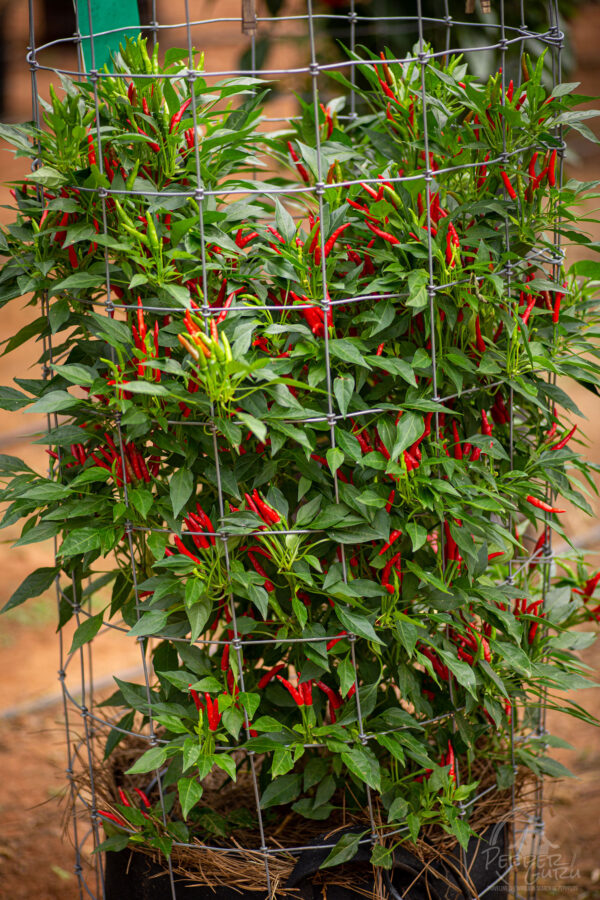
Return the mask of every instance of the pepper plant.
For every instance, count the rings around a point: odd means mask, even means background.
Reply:
[[[519,772],[563,775],[537,725],[540,704],[589,718],[564,692],[587,684],[575,652],[593,637],[573,628],[599,615],[594,593],[599,580],[579,561],[550,570],[551,537],[560,536],[563,499],[588,513],[594,467],[575,452],[581,434],[566,419],[577,411],[559,376],[597,391],[595,262],[566,273],[558,241],[588,242],[576,205],[590,186],[560,179],[564,132],[587,129],[570,84],[548,93],[542,83],[543,61],[524,60],[520,87],[497,74],[481,84],[459,57],[421,62],[353,54],[367,86],[360,89],[369,114],[344,123],[344,97],[303,113],[284,134],[267,135],[258,128],[266,83],[243,77],[209,86],[198,59],[191,78],[187,52],[168,50],[161,65],[140,39],[123,46],[113,72],[90,82],[68,80],[44,107],[44,126],[2,126],[2,135],[37,166],[14,190],[16,221],[3,232],[0,298],[4,304],[29,292],[36,317],[6,344],[8,351],[33,338],[41,343],[44,378],[18,378],[1,392],[5,407],[49,414],[50,475],[39,474],[14,457],[3,457],[5,526],[23,521],[20,544],[56,538],[56,566],[29,574],[5,610],[60,582],[59,628],[77,618],[71,652],[77,652],[106,625],[124,628],[142,643],[151,674],[148,686],[122,681],[97,712],[105,721],[107,766],[135,731],[151,743],[120,779],[119,796],[104,810],[108,850],[144,843],[169,853],[173,843],[263,825],[267,835],[284,810],[327,831],[350,814],[366,824],[329,857],[327,865],[349,859],[360,840],[371,841],[368,810],[379,823],[372,861],[389,867],[395,843],[434,824],[466,846],[486,762],[505,797]],[[261,802],[221,820],[202,801],[207,779],[246,777],[248,765]],[[95,608],[85,613],[80,602],[89,579]]]

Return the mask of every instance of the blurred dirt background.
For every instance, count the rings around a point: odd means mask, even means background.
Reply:
[[[50,593],[12,612],[0,621],[0,897],[9,900],[70,900],[80,896],[74,871],[74,855],[69,834],[64,831],[66,749],[64,719],[58,676],[59,648],[55,627],[55,599]],[[542,844],[539,895],[544,898],[566,895],[581,900],[600,897],[600,731],[552,712],[547,729],[572,743],[573,751],[559,751],[558,756],[577,776],[547,788],[546,829]],[[4,71],[11,74],[4,86],[5,121],[30,119],[30,77],[25,59],[28,31],[26,2],[0,2],[0,26],[5,34]],[[581,93],[600,95],[600,7],[583,7],[572,29],[578,65],[572,80],[581,81]],[[40,544],[11,548],[19,533],[14,529],[0,542],[0,608],[31,569],[51,563],[52,547]],[[43,446],[31,444],[45,424],[29,415],[0,411],[0,452],[19,456],[41,471],[47,464]],[[112,673],[133,679],[140,666],[138,647],[110,634],[94,642],[94,680],[100,691],[110,685]],[[219,25],[202,44],[207,50],[207,69],[235,67],[240,45],[236,25]],[[600,464],[600,399],[582,389],[573,396],[588,419],[584,424],[589,458]],[[566,528],[600,565],[600,523],[571,512],[566,518]],[[600,179],[600,148],[577,140],[568,170],[582,180]],[[6,339],[32,317],[33,309],[20,300],[2,309],[0,340]],[[0,383],[9,385],[14,374],[32,371],[33,351],[27,346],[0,361]],[[25,171],[24,164],[2,146],[1,181],[11,181]],[[158,3],[161,23],[182,20],[182,0]],[[600,692],[591,690],[578,693],[577,700],[600,717]],[[600,643],[582,655],[597,679],[600,674]],[[296,51],[287,43],[270,60],[276,65],[291,65]],[[239,0],[218,0],[218,16],[239,16]],[[11,220],[7,188],[0,189],[0,222]],[[60,48],[50,64],[68,66],[76,58]],[[40,18],[60,5],[56,0],[36,0]],[[58,37],[61,23],[49,14],[48,34]],[[199,0],[197,13],[208,9],[217,14],[215,3]],[[174,31],[169,39],[173,44],[186,42],[183,33]],[[86,857],[83,862],[93,887],[93,872]],[[600,223],[589,228],[600,242]],[[285,114],[284,100],[271,113]],[[46,89],[48,78],[41,72],[41,93]],[[81,733],[82,723],[72,717],[76,733]],[[593,503],[596,514],[600,511],[600,500]]]

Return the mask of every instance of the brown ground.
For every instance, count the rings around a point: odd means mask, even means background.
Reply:
[[[54,599],[50,596],[33,601],[0,621],[0,897],[12,900],[69,900],[80,896],[73,871],[74,855],[68,838],[63,838],[61,797],[65,794],[66,757],[62,708],[58,700],[58,644],[54,629]],[[600,729],[582,725],[557,714],[549,714],[548,729],[574,744],[574,751],[559,751],[559,758],[574,771],[578,778],[553,785],[547,792],[546,834],[542,848],[540,886],[544,899],[562,894],[582,900],[600,897]],[[575,79],[583,81],[582,93],[600,94],[600,60],[598,53],[600,10],[590,5],[574,26],[580,69]],[[37,545],[11,549],[7,534],[0,548],[3,579],[0,591],[0,607],[30,570],[51,563],[51,548]],[[137,648],[109,634],[94,643],[95,682],[106,685],[113,671],[131,678],[140,664]],[[44,425],[31,416],[0,412],[0,452],[20,455],[37,468],[45,465],[44,449],[29,446],[23,437]],[[597,398],[583,390],[573,399],[586,411],[590,458],[600,463],[600,418]],[[572,167],[573,174],[585,180],[600,179],[600,154],[593,146],[577,143],[580,158]],[[566,523],[569,533],[585,535],[590,554],[600,557],[600,539],[593,520],[582,521],[573,513]],[[23,59],[22,74],[11,93],[13,118],[26,118],[29,86]],[[0,362],[0,383],[8,383],[15,371],[25,372],[30,364],[30,352],[25,349]],[[2,311],[3,339],[26,321],[29,311],[15,303]],[[14,62],[19,66],[23,55],[17,37],[24,34],[22,18],[26,4],[11,5]],[[221,29],[215,35],[213,68],[232,57],[226,33]],[[593,689],[580,693],[577,700],[600,717],[600,694]],[[600,671],[600,643],[582,655],[595,673]],[[22,168],[7,156],[2,168],[2,180],[17,177]],[[239,2],[221,0],[218,15],[237,14]],[[167,4],[172,21],[177,21],[177,1]],[[600,241],[600,225],[595,227],[596,239]],[[7,202],[5,194],[0,194],[0,204]],[[7,211],[0,211],[6,221]]]

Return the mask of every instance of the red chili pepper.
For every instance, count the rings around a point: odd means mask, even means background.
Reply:
[[[453,224],[449,222],[446,238],[446,263],[452,268],[454,268],[456,264],[456,250],[460,248],[460,242],[455,228]]]
[[[302,163],[300,162],[299,157],[292,144],[291,141],[287,141],[287,146],[291,157],[295,165],[300,176],[305,183],[310,183],[310,178],[308,172]]]
[[[138,787],[134,787],[133,789],[140,799],[146,808],[151,808],[151,803],[144,791]]]
[[[384,554],[402,534],[402,531],[398,530],[391,530],[390,537],[387,543],[383,545],[381,549],[378,554],[380,556]]]
[[[578,426],[576,424],[569,432],[568,434],[555,444],[550,446],[549,450],[559,450],[565,447],[567,443],[571,440],[576,431]]]
[[[458,460],[463,460],[463,453],[461,447],[460,440],[458,432],[457,425],[455,421],[453,421],[452,426],[454,442],[454,458]]]
[[[305,702],[303,693],[291,684],[288,679],[286,679],[277,673],[277,678],[287,689],[294,700],[299,707],[305,705]]]
[[[393,235],[379,228],[368,221],[366,221],[367,227],[376,235],[384,240],[388,243],[394,245],[401,244],[400,240]]]
[[[195,130],[192,126],[191,128],[185,130],[184,135],[185,140],[188,150],[193,149],[195,144]]]
[[[213,701],[208,693],[205,693],[206,704],[208,720],[209,730],[213,732],[217,730],[222,716],[219,712],[218,703],[218,696]]]
[[[347,635],[347,631],[343,630],[335,637],[329,640],[326,646],[328,652],[339,642]]]
[[[144,96],[142,99],[142,108],[143,112],[146,116],[150,116],[151,115],[147,100]]]
[[[77,253],[73,244],[70,244],[68,248],[68,254],[70,263],[72,268],[77,269],[79,265],[78,256],[77,258]]]
[[[534,547],[529,565],[529,571],[530,573],[538,566],[538,557],[542,554],[544,546],[547,540],[549,530],[545,529],[538,538]]]
[[[138,330],[141,341],[144,343],[147,331],[144,318],[144,312],[141,298],[142,297],[138,296],[137,301],[137,316]]]
[[[169,133],[171,134],[181,121],[183,115],[191,103],[193,98],[190,97],[183,103],[178,111],[172,116],[169,127]]]
[[[326,258],[331,251],[336,241],[346,228],[350,227],[350,223],[344,223],[335,230],[329,238],[326,243],[324,247],[324,255]]]
[[[535,294],[532,294],[529,299],[525,310],[523,313],[522,318],[523,324],[527,324],[530,314],[536,303],[537,298]]]
[[[445,519],[444,524],[445,541],[446,559],[449,561],[454,561],[458,559],[458,550],[457,545],[450,531],[449,522]]]
[[[428,659],[429,659],[435,672],[441,680],[446,681],[449,679],[449,670],[445,665],[441,663],[434,650],[421,644],[418,648],[423,655]]]
[[[304,705],[309,706],[313,706],[313,700],[312,691],[313,679],[310,679],[304,682],[298,684],[298,688],[303,697],[304,701]]]
[[[485,181],[487,177],[487,168],[486,164],[490,157],[491,154],[487,153],[484,159],[484,162],[479,169],[479,173],[477,181],[477,189],[480,190],[484,185]]]
[[[121,819],[117,816],[111,812],[98,810],[98,815],[99,815],[110,820],[119,826],[124,828],[128,828],[129,824]]]
[[[482,422],[481,429],[481,433],[485,436],[492,437],[492,426],[488,419],[486,411],[482,409],[481,414]]]
[[[544,511],[550,513],[555,513],[557,514],[566,512],[564,511],[566,510],[553,507],[544,501],[537,498],[531,495],[528,495],[525,500],[531,504],[531,505]]]
[[[222,309],[216,320],[217,325],[221,324],[225,319],[227,315],[227,312],[231,306],[234,298],[239,291],[233,291],[226,299],[223,304]]]
[[[517,193],[512,185],[508,176],[505,171],[501,171],[501,177],[507,192],[511,199],[514,200],[517,198]]]
[[[253,551],[248,551],[248,556],[257,574],[264,578],[264,587],[267,592],[270,593],[274,592],[275,588],[273,584],[268,577],[266,572],[262,566],[255,557]]]
[[[201,560],[199,559],[189,551],[187,549],[181,540],[178,536],[174,536],[174,541],[180,552],[196,563],[201,565]]]
[[[556,177],[555,170],[556,166],[557,150],[555,149],[551,152],[548,168],[548,183],[550,187],[556,187]]]
[[[97,161],[96,154],[94,146],[94,141],[93,137],[90,133],[87,137],[88,147],[88,162],[90,166],[95,165]]]
[[[246,246],[259,236],[259,234],[256,230],[242,237],[242,229],[240,228],[237,233],[235,240],[236,245],[241,249],[245,248]]]
[[[356,423],[353,423],[352,430],[359,443],[364,455],[373,452],[373,447],[370,445],[366,431],[359,431]]]
[[[394,587],[389,584],[393,565],[395,566],[398,573],[401,577],[399,566],[396,565],[397,561],[401,558],[401,552],[397,552],[387,563],[383,571],[382,580],[382,584],[390,594],[394,594]]]
[[[532,182],[534,181],[536,177],[535,170],[536,162],[539,154],[536,150],[533,155],[530,161],[528,168],[529,176]]]
[[[267,524],[276,524],[280,522],[281,518],[278,512],[262,500],[257,490],[255,489],[252,494],[252,498],[258,508],[260,515]]]
[[[343,700],[340,695],[322,681],[315,682],[318,688],[327,696],[329,702],[329,708],[331,723],[335,725],[336,719],[335,711],[343,705]]]
[[[190,513],[184,520],[189,532],[202,532],[205,530],[203,522],[194,513]],[[198,549],[204,550],[209,548],[209,542],[203,534],[197,534],[193,533],[191,536],[194,543]]]
[[[285,667],[285,663],[279,663],[271,668],[269,671],[262,675],[258,682],[257,687],[259,690],[263,690],[278,673]]]
[[[204,710],[204,704],[197,691],[191,687],[191,684],[189,684],[188,687],[193,700],[197,710]]]
[[[476,315],[475,321],[476,341],[476,347],[478,352],[482,355],[485,353],[486,347],[485,343],[482,336],[480,324],[480,320],[479,315]]]
[[[392,489],[389,495],[386,503],[385,510],[389,513],[392,507],[395,496],[395,489]]]
[[[586,581],[583,590],[573,589],[578,593],[584,596],[586,602],[591,598],[600,580],[600,571]]]
[[[488,563],[495,558],[500,557],[505,555],[505,551],[497,551],[490,554],[488,554]]]
[[[137,98],[137,91],[135,85],[133,81],[131,81],[128,86],[128,98],[131,105],[135,105]]]
[[[559,321],[561,302],[565,295],[564,293],[560,292],[555,292],[555,299],[554,303],[552,321],[554,325]],[[567,284],[565,281],[562,286],[566,288]]]

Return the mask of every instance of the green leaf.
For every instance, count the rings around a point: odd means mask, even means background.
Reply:
[[[63,558],[82,554],[98,549],[101,544],[101,536],[98,527],[84,527],[68,533],[58,551],[58,555]]]
[[[336,606],[336,612],[337,616],[346,629],[367,640],[375,642],[379,644],[384,644],[383,640],[379,638],[375,631],[373,626],[367,617],[362,615],[355,610],[348,607],[342,607]]]
[[[390,452],[392,459],[397,459],[403,451],[409,447],[422,435],[425,430],[424,422],[422,417],[412,412],[404,412],[397,424],[396,429],[396,439],[393,447]]]
[[[409,522],[405,527],[405,532],[411,538],[413,552],[415,552],[423,546],[427,538],[427,530],[423,526],[418,524],[415,522]]]
[[[159,769],[164,763],[167,757],[167,748],[157,746],[149,749],[127,770],[125,774],[132,774],[145,773]]]
[[[182,467],[175,472],[171,479],[169,488],[173,514],[176,518],[189,499],[193,491],[194,483],[192,472],[187,468]]]
[[[397,797],[392,802],[389,808],[388,815],[388,821],[393,822],[401,822],[405,820],[410,808],[405,798],[401,797]]]
[[[133,381],[123,382],[129,392],[136,394],[154,396],[168,396],[168,391],[162,384],[141,380],[137,381]]]
[[[66,364],[61,366],[53,365],[52,367],[57,374],[74,384],[84,385],[85,386],[92,385],[98,374],[92,369],[86,366],[75,364]]]
[[[366,830],[359,833],[344,833],[321,865],[320,869],[336,866],[353,859],[357,852],[361,838],[367,833]]]
[[[333,390],[338,403],[340,413],[345,416],[347,412],[350,400],[354,391],[355,384],[354,379],[350,374],[337,377],[334,381]]]
[[[383,845],[376,843],[373,847],[371,857],[371,863],[373,866],[377,866],[388,869],[391,869],[393,864],[393,847],[384,847]]]
[[[369,747],[353,747],[348,750],[341,753],[342,760],[346,765],[350,771],[354,773],[362,782],[367,784],[376,791],[380,791],[380,766],[377,758],[373,752]]]
[[[287,244],[291,241],[296,232],[296,227],[293,218],[277,197],[275,204],[275,220],[277,229],[286,240]]]
[[[326,453],[327,463],[333,475],[342,464],[344,460],[344,453],[338,448],[329,448]]]
[[[20,391],[8,386],[0,386],[0,408],[9,411],[16,411],[30,404],[30,398]]]
[[[423,269],[414,269],[408,276],[408,285],[409,299],[405,301],[407,306],[412,307],[417,310],[421,310],[428,306],[429,301],[426,287],[428,282],[428,273]]]
[[[265,809],[285,803],[290,803],[296,799],[300,792],[302,779],[300,774],[295,773],[280,776],[268,784],[262,794],[261,801],[261,808]]]
[[[370,369],[369,365],[366,361],[353,340],[349,339],[336,339],[329,340],[329,346],[330,354],[346,362]]]
[[[466,662],[458,659],[453,653],[438,648],[436,651],[448,668],[456,677],[458,682],[469,691],[472,696],[476,697],[476,689],[477,683],[475,674],[472,667]]]
[[[4,613],[23,604],[27,600],[36,597],[40,595],[50,588],[60,571],[59,567],[41,567],[28,575],[6,603],[0,611],[0,614]]]
[[[259,732],[278,733],[284,728],[281,722],[271,716],[261,716],[252,723],[252,728]]]
[[[294,765],[291,750],[287,747],[281,747],[277,746],[273,753],[273,759],[271,769],[271,773],[274,779],[275,778],[288,772]],[[263,737],[261,740],[265,740]]]
[[[27,176],[29,181],[44,185],[45,187],[54,188],[58,187],[65,183],[65,176],[56,169],[48,165],[43,165]]]
[[[187,819],[189,813],[193,806],[197,804],[201,798],[203,793],[203,788],[196,778],[191,777],[189,778],[182,778],[177,781],[179,799],[184,820]]]
[[[212,604],[207,596],[190,606],[186,606],[186,612],[191,628],[191,633],[190,638],[192,642],[196,641],[203,631],[212,611]]]
[[[102,273],[94,274],[87,272],[76,272],[53,286],[53,294],[63,290],[75,291],[88,289],[101,286],[105,283],[105,275]]]
[[[136,636],[159,635],[164,628],[168,620],[169,612],[160,610],[151,610],[143,614],[135,625],[129,631],[129,636]]]
[[[102,612],[94,616],[84,618],[84,620],[77,628],[73,636],[72,643],[69,651],[69,655],[73,653],[86,643],[93,639],[102,625],[104,616]]]
[[[240,421],[244,423],[251,432],[257,437],[260,442],[264,442],[267,435],[267,429],[265,424],[250,414],[238,412],[237,416]]]
[[[47,393],[33,404],[27,411],[28,413],[45,414],[56,412],[60,412],[78,405],[83,401],[72,396],[68,392],[61,390],[55,390]]]

